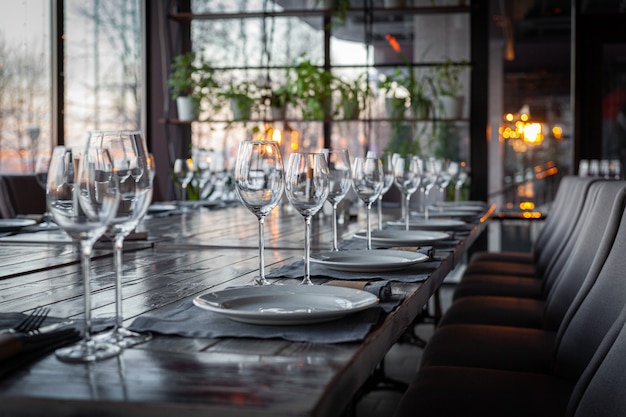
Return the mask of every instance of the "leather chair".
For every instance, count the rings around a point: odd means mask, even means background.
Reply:
[[[532,264],[526,264],[523,268],[514,263],[508,263],[508,269],[504,268],[505,263],[497,261],[490,273],[480,273],[475,270],[465,272],[453,295],[453,299],[457,300],[462,297],[472,295],[498,295],[540,298],[545,294],[545,288],[551,286],[552,282],[545,282],[545,277],[550,277],[552,271],[557,271],[562,268],[570,253],[575,240],[575,234],[584,224],[587,219],[581,213],[591,187],[597,180],[585,178],[574,180],[575,184],[565,205],[569,208],[566,216],[562,213],[556,212],[555,216],[564,218],[559,227],[554,229],[548,239],[536,253],[536,261]],[[534,271],[534,274],[530,274],[530,270]]]
[[[626,302],[626,286],[623,281],[623,272],[626,268],[626,214],[622,203],[620,222],[613,242],[603,241],[602,246],[611,246],[605,259],[598,259],[592,270],[585,278],[556,330],[475,324],[448,324],[438,328],[423,351],[421,366],[443,365],[468,366],[539,372],[554,372],[560,376],[577,377],[581,369],[577,370],[575,364],[579,364],[590,358]]]
[[[626,415],[626,397],[623,391],[626,384],[626,371],[623,359],[626,355],[626,305],[589,361],[583,364],[585,369],[578,378],[569,378],[549,373],[518,372],[455,366],[433,366],[422,369],[404,394],[393,417],[465,417],[470,416],[493,417],[613,417]]]
[[[38,183],[34,174],[29,175],[3,175],[0,179],[0,213],[3,218],[14,218],[19,215],[23,215],[42,214],[46,212],[46,198],[44,189]]]
[[[575,298],[585,279],[591,279],[598,274],[615,238],[626,202],[626,181],[601,181],[591,185],[585,204],[580,217],[591,220],[583,222],[572,235],[571,244],[567,246],[566,261],[564,265],[553,269],[545,280],[541,298],[530,298],[506,296],[473,296],[461,297],[454,302],[439,321],[439,325],[469,323],[541,328],[549,330],[556,330]]]
[[[449,417],[474,415],[487,416],[611,416],[624,415],[626,407],[623,391],[626,381],[626,371],[623,358],[626,353],[626,286],[623,281],[623,272],[626,268],[626,214],[622,214],[616,237],[596,279],[586,279],[556,333],[539,329],[483,325],[448,325],[438,328],[425,350],[420,370],[401,400],[396,417],[413,416],[445,416]]]

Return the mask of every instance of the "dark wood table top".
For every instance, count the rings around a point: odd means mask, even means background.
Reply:
[[[155,334],[151,341],[125,350],[119,357],[90,364],[70,364],[61,362],[52,354],[0,379],[0,415],[22,416],[42,416],[92,415],[96,411],[99,416],[310,416],[340,416],[356,392],[419,313],[450,271],[462,261],[467,249],[484,229],[489,212],[445,255],[442,262],[426,281],[415,283],[392,282],[392,293],[404,296],[403,302],[360,342],[329,344],[253,338],[193,338]],[[256,218],[242,206],[216,210],[196,210],[185,214],[147,218],[138,229],[147,232],[147,239],[126,242],[124,254],[124,316],[128,325],[137,317],[170,308],[209,291],[250,284],[258,271],[258,230]],[[82,282],[77,252],[70,243],[20,243],[20,238],[0,238],[0,312],[23,312],[38,306],[49,306],[51,316],[80,319],[83,313]],[[273,211],[266,219],[266,270],[270,271],[283,264],[302,259],[304,224],[302,216],[282,206]],[[114,313],[113,263],[109,242],[100,242],[91,263],[93,317],[111,317]],[[330,250],[330,217],[313,220],[313,250]],[[363,227],[363,223],[350,222],[339,227],[345,239]]]

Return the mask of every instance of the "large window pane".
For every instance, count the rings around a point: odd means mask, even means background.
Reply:
[[[0,19],[0,172],[23,173],[33,172],[35,155],[40,148],[44,149],[49,148],[51,131],[50,118],[50,74],[49,65],[50,59],[49,0],[23,0],[3,3]]]
[[[141,99],[143,86],[142,67],[140,0],[66,0],[65,68],[66,80],[65,123],[65,142],[69,145],[75,145],[84,139],[87,131],[94,129],[141,129]]]

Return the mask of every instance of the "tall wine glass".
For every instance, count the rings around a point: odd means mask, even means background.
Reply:
[[[154,167],[149,162],[147,148],[140,132],[136,131],[113,131],[107,132],[95,131],[90,133],[86,149],[95,148],[108,149],[119,176],[120,202],[117,212],[105,234],[113,241],[115,274],[115,324],[113,330],[102,337],[109,341],[115,343],[124,348],[133,346],[151,339],[151,333],[140,333],[131,331],[123,326],[122,291],[123,266],[122,259],[123,244],[126,237],[134,230],[145,215],[152,199],[152,179],[153,175],[150,171]]]
[[[38,185],[43,188],[44,192],[46,191],[47,183],[47,179],[48,173],[51,157],[51,152],[48,150],[37,154],[35,165],[35,175]],[[46,210],[42,216],[41,221],[46,227],[50,227],[51,216],[46,204]]]
[[[384,182],[382,166],[380,159],[373,157],[357,157],[355,160],[352,173],[352,179],[353,187],[357,195],[366,205],[367,235],[367,249],[371,250],[371,224],[370,217],[371,207],[373,203],[380,195]]]
[[[197,182],[198,186],[198,199],[201,200],[210,194],[213,190],[213,166],[212,166],[210,153],[204,149],[195,149],[192,154],[193,165],[195,169],[194,175],[193,175]]]
[[[239,146],[234,175],[237,193],[242,203],[258,218],[259,240],[259,277],[255,279],[255,284],[260,285],[270,284],[265,278],[264,247],[264,219],[278,203],[281,199],[284,188],[283,162],[278,144],[272,141],[255,141],[242,141]]]
[[[321,151],[326,155],[329,172],[329,187],[328,200],[331,204],[333,209],[333,223],[332,230],[333,234],[332,251],[338,251],[337,210],[338,205],[349,191],[351,184],[351,168],[348,150],[344,148],[331,148]]]
[[[74,241],[80,243],[81,260],[84,291],[84,330],[82,340],[76,345],[59,349],[55,353],[60,360],[71,362],[90,362],[115,356],[122,350],[115,344],[94,340],[92,336],[91,299],[90,282],[90,259],[94,243],[101,237],[116,214],[119,202],[119,193],[117,177],[110,154],[106,149],[87,149],[80,158],[77,171],[74,166],[75,156],[70,148],[56,146],[51,160],[47,183],[47,201],[54,220]]]
[[[421,180],[421,174],[418,159],[413,155],[404,155],[396,158],[394,165],[394,182],[403,195],[403,211],[405,223],[405,229],[409,231],[409,221],[410,215],[409,205],[411,196],[419,187]]]
[[[181,188],[182,192],[181,200],[185,201],[187,197],[187,187],[193,179],[194,172],[193,167],[193,160],[190,158],[187,159],[179,158],[174,161],[173,168],[173,173]]]
[[[455,188],[454,197],[455,202],[460,202],[460,196],[461,190],[464,185],[467,181],[469,176],[468,173],[468,169],[465,164],[461,163],[459,169],[455,182],[454,187]]]
[[[427,220],[429,217],[428,213],[429,197],[430,190],[437,184],[440,172],[440,169],[435,158],[430,157],[423,160],[421,181],[422,187],[424,191],[424,216]]]
[[[305,218],[304,277],[301,284],[312,285],[310,277],[310,240],[311,218],[319,211],[329,194],[329,173],[326,157],[321,153],[291,153],[286,171],[285,184],[286,194],[292,206]]]
[[[386,194],[391,187],[394,182],[394,169],[393,165],[394,159],[394,155],[389,152],[382,152],[380,159],[381,163],[383,172],[383,187],[380,194],[379,198],[377,200],[378,222],[378,227],[381,231],[383,227],[382,222],[382,202],[384,194]]]

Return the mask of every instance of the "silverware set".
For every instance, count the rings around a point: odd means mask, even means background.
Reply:
[[[74,328],[72,320],[43,325],[51,309],[45,307],[37,307],[18,323],[9,328],[0,330],[0,377],[17,369],[61,347],[74,343],[80,338],[80,333]]]

